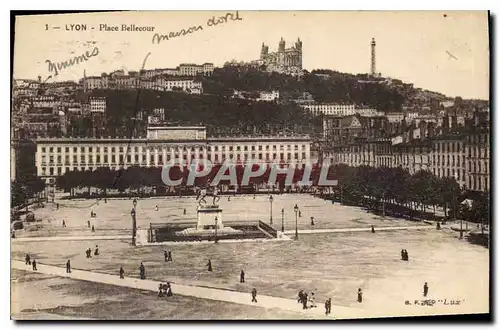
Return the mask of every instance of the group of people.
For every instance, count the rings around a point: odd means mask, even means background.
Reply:
[[[164,258],[165,262],[172,261],[173,261],[172,256],[172,254],[170,250],[168,251],[164,251]]]
[[[158,298],[159,297],[165,297],[163,296],[169,297],[173,295],[173,294],[170,283],[168,282],[165,284],[159,284]]]
[[[31,259],[31,258],[29,254],[26,254],[25,260],[25,264],[28,265],[32,265],[32,267],[33,271],[37,271],[36,262],[36,261],[34,258],[32,262]]]
[[[401,259],[404,261],[409,261],[408,253],[406,249],[402,249],[401,252]]]
[[[304,309],[317,307],[315,294],[313,291],[309,296],[307,292],[304,292],[304,290],[300,290],[298,294],[298,302],[302,304]]]
[[[88,248],[86,251],[86,258],[91,258],[92,256],[92,252],[91,248]],[[97,256],[99,255],[99,249],[97,244],[94,252],[94,255]]]

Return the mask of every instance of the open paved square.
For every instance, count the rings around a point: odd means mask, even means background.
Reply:
[[[254,286],[260,294],[296,300],[298,290],[315,291],[320,310],[324,300],[331,297],[334,306],[356,308],[363,317],[445,313],[488,312],[488,283],[489,263],[488,250],[457,239],[457,233],[447,229],[438,231],[425,225],[421,230],[409,230],[386,232],[361,232],[301,234],[298,241],[242,242],[238,243],[132,247],[129,239],[105,240],[12,242],[12,259],[22,260],[27,252],[41,264],[64,267],[66,260],[71,259],[73,269],[89,270],[98,273],[117,275],[121,265],[127,277],[139,277],[139,263],[144,262],[148,279],[198,287],[249,293]],[[291,211],[285,219],[285,230],[294,228],[293,205],[299,204],[303,215],[298,219],[299,229],[310,229],[309,217],[314,215],[318,228],[354,228],[374,226],[408,226],[416,223],[397,219],[381,219],[358,208],[329,203],[307,195],[277,195],[273,204],[273,217],[283,208]],[[195,198],[168,198],[139,200],[137,205],[139,226],[148,226],[150,222],[195,221]],[[49,207],[34,211],[50,227],[57,229],[56,235],[74,233],[91,236],[86,223],[90,218],[90,200],[78,201],[62,201],[59,211]],[[91,207],[98,215],[91,220],[100,235],[119,231],[129,234],[131,200],[110,200]],[[221,197],[224,219],[253,220],[257,219],[265,221],[269,215],[268,195],[251,196]],[[429,284],[429,299],[461,301],[460,305],[426,306],[405,305],[422,298],[422,287],[425,281]],[[100,255],[87,259],[84,251],[99,245]],[[172,250],[173,262],[165,262],[162,255],[165,249]],[[356,302],[357,288],[363,288],[364,298],[362,305]],[[410,262],[401,261],[400,249],[409,250]],[[243,269],[246,274],[246,283],[239,283],[239,272]],[[212,260],[213,272],[207,272],[206,262]],[[66,229],[59,226],[64,218],[67,225]],[[159,205],[159,211],[155,211],[155,205]],[[183,216],[184,207],[188,215]]]

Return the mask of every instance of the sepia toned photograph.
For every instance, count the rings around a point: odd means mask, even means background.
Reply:
[[[490,219],[491,210],[490,13],[486,11],[127,11],[43,14],[11,12],[13,44],[10,125],[10,314],[12,320],[377,320],[473,316],[491,318]]]

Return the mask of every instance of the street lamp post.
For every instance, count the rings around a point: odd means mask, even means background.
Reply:
[[[136,209],[137,201],[135,198],[133,201],[133,208],[131,212],[132,222],[132,245],[135,246],[136,244],[136,231],[137,227],[136,220]]]
[[[272,204],[274,199],[272,195],[271,194],[269,198],[270,206],[270,225],[274,224],[273,223],[272,214]]]
[[[217,235],[218,219],[216,215],[215,220],[215,238],[214,242],[217,243],[218,243]]]
[[[295,227],[295,240],[298,240],[298,212],[299,208],[296,203],[296,205],[294,207],[295,216],[296,220]]]
[[[281,213],[281,218],[282,222],[281,231],[284,232],[284,208],[282,208]]]

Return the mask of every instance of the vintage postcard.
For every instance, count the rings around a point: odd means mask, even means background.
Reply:
[[[11,119],[11,318],[17,320],[133,320],[331,320],[479,314],[487,318],[490,312],[490,158],[489,13],[485,11],[366,11],[143,11],[15,16]]]

